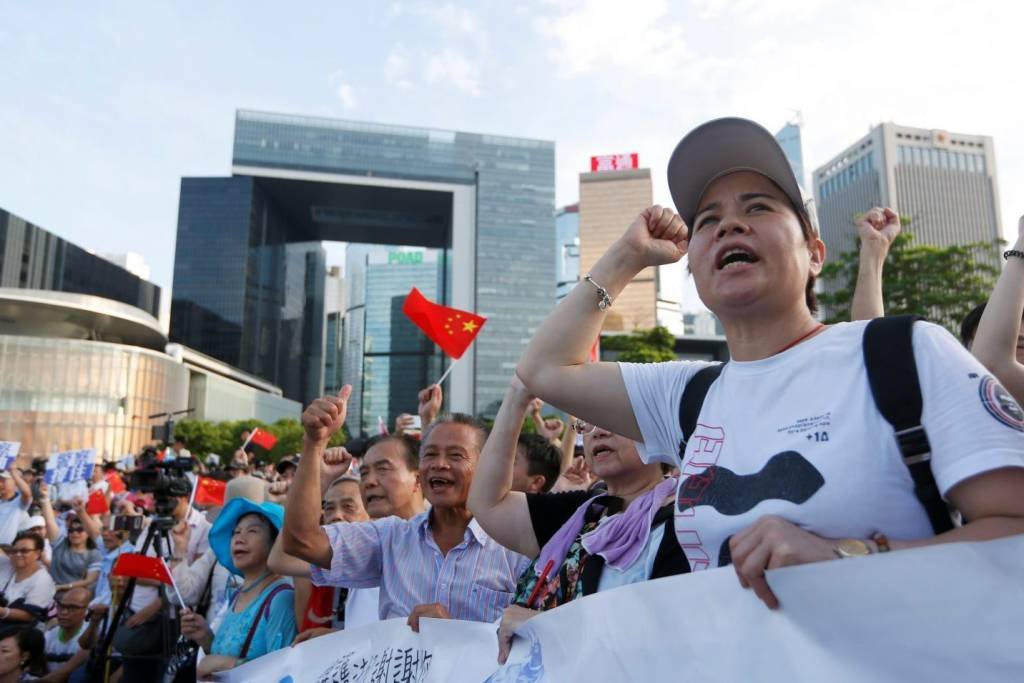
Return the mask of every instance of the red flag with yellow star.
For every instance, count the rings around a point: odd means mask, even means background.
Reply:
[[[226,482],[211,478],[201,476],[197,478],[194,502],[197,505],[209,505],[220,506],[224,505],[226,490]]]
[[[417,288],[413,287],[402,306],[404,314],[448,355],[456,359],[461,357],[480,331],[487,319],[473,313],[437,304],[428,300]]]
[[[172,585],[173,581],[165,563],[159,557],[151,557],[136,553],[122,553],[117,559],[112,570],[112,575],[139,578],[139,579],[156,580],[168,585]]]

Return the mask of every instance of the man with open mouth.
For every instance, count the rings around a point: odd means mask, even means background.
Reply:
[[[441,418],[425,430],[419,453],[419,478],[430,509],[406,520],[394,516],[365,522],[320,526],[320,464],[330,436],[344,424],[351,387],[346,385],[337,396],[326,396],[313,402],[303,414],[304,437],[303,451],[287,503],[283,542],[284,552],[314,564],[311,574],[314,584],[361,588],[380,587],[379,618],[408,617],[410,626],[418,632],[420,616],[493,622],[510,602],[519,575],[527,567],[528,559],[493,542],[474,520],[467,507],[469,490],[487,431],[472,417],[456,414]]]

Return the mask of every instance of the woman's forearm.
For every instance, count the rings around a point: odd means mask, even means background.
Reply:
[[[500,544],[527,556],[533,556],[539,552],[524,493],[511,491],[518,440],[524,418],[533,397],[515,380],[506,393],[480,457],[469,494],[468,507],[484,530]]]
[[[1016,360],[1016,349],[1024,307],[1024,259],[1011,257],[1005,265],[987,304],[979,323],[971,349],[972,353],[1005,384],[1024,386],[1024,382],[1005,379],[1002,375],[1008,370],[1019,375],[1022,371]],[[1024,250],[1024,239],[1018,239],[1014,249]],[[1013,395],[1020,399],[1020,393],[1008,386]]]
[[[865,242],[861,248],[857,279],[851,305],[851,320],[869,320],[884,316],[884,303],[882,281],[885,260],[888,250]]]
[[[544,386],[557,382],[550,375],[552,370],[584,363],[592,344],[599,334],[608,310],[599,309],[599,291],[590,283],[581,281],[545,320],[535,334],[520,361],[517,372],[531,390],[538,386]],[[629,259],[625,250],[613,245],[592,268],[590,274],[595,282],[606,289],[613,302],[642,268]]]

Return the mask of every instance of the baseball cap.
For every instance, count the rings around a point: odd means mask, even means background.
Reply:
[[[282,458],[276,465],[276,470],[280,475],[288,466],[297,467],[299,462],[299,457],[294,455],[289,455]]]
[[[707,122],[690,131],[677,145],[668,162],[668,184],[676,209],[687,226],[692,226],[701,197],[712,182],[730,173],[740,171],[754,171],[770,179],[781,189],[796,207],[804,207],[810,218],[814,232],[819,232],[812,199],[805,197],[786,156],[776,139],[768,130],[753,121],[736,117],[726,117]]]
[[[6,470],[0,470],[0,479],[12,479],[15,478],[11,476],[11,473]]]

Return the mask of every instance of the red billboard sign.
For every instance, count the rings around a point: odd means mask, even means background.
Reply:
[[[638,168],[638,153],[627,153],[625,154],[618,154],[594,156],[591,157],[591,172],[603,172],[625,170]]]

